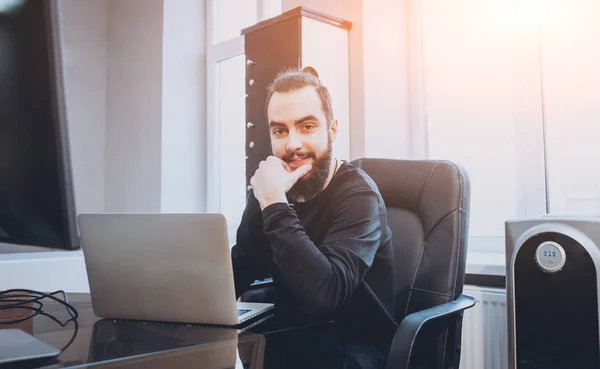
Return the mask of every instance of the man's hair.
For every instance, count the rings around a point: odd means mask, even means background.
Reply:
[[[317,71],[312,67],[308,67],[301,69],[297,68],[289,69],[280,72],[271,84],[267,88],[267,95],[265,107],[265,116],[269,119],[267,114],[268,106],[272,97],[275,92],[285,93],[297,90],[309,86],[314,87],[322,103],[322,108],[325,113],[327,127],[333,121],[334,117],[331,97],[328,89],[320,81]]]

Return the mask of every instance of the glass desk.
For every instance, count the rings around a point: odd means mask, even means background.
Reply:
[[[348,362],[336,340],[336,334],[331,325],[283,327],[273,318],[264,319],[246,330],[177,325],[169,325],[101,319],[94,315],[89,296],[85,294],[68,294],[69,303],[75,307],[79,315],[77,330],[72,322],[63,327],[47,317],[39,315],[30,320],[12,325],[0,325],[0,329],[19,328],[53,346],[60,349],[73,340],[57,358],[18,364],[0,365],[0,369],[11,368],[185,368],[213,369],[238,368],[260,369],[265,368],[343,368]],[[70,318],[66,309],[63,305],[44,299],[44,310],[63,322]],[[7,316],[8,311],[0,312],[0,320],[13,321],[17,313]]]

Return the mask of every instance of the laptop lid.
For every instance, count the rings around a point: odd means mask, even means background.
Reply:
[[[16,367],[20,367],[16,362],[22,362],[24,368],[31,365],[30,361],[57,357],[62,351],[19,329],[0,329],[0,365],[3,367],[10,364]]]
[[[100,317],[185,323],[233,325],[237,323],[237,312],[230,252],[228,241],[226,220],[222,214],[80,214],[78,218],[82,245],[88,276],[94,313]]]

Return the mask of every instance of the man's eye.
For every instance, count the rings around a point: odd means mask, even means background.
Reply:
[[[273,134],[276,135],[280,135],[284,134],[284,130],[282,129],[275,129],[274,131],[273,129]]]
[[[308,131],[310,131],[314,129],[315,127],[315,126],[311,124],[308,124],[304,126],[304,129]]]

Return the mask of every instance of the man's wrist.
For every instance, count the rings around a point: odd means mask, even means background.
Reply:
[[[263,210],[270,205],[277,203],[288,203],[287,196],[286,198],[285,193],[275,195],[271,196],[267,196],[263,198],[259,201],[261,208],[261,210]]]

